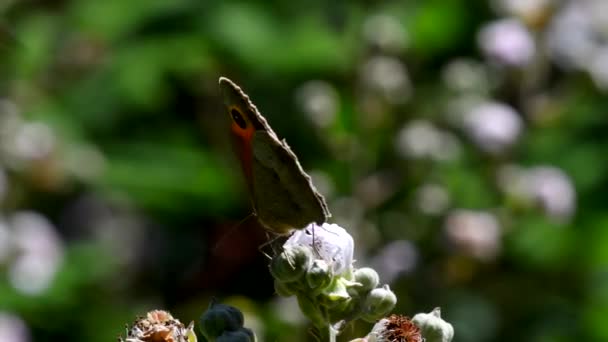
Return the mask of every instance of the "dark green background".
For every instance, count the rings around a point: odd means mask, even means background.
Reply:
[[[55,134],[54,149],[45,157],[14,164],[3,145],[0,161],[10,184],[1,205],[5,218],[23,210],[33,210],[49,218],[63,242],[63,260],[49,287],[36,295],[23,293],[8,281],[12,258],[0,260],[0,311],[16,315],[25,321],[33,341],[112,341],[135,316],[154,308],[166,309],[185,322],[198,318],[213,295],[246,311],[247,324],[263,334],[263,341],[312,341],[305,324],[290,324],[278,308],[265,258],[256,250],[266,237],[253,218],[242,175],[232,151],[217,82],[219,75],[231,78],[246,90],[281,138],[286,138],[308,171],[331,186],[319,185],[337,219],[355,234],[357,267],[364,266],[392,240],[410,240],[418,250],[417,267],[390,283],[399,300],[394,312],[409,315],[441,306],[444,317],[455,325],[456,341],[602,341],[608,339],[608,301],[607,120],[608,99],[586,71],[560,68],[546,53],[524,67],[500,67],[481,54],[476,35],[486,23],[507,16],[483,1],[457,0],[405,1],[259,1],[55,0],[3,2],[0,41],[0,97],[16,105],[24,122],[41,122]],[[444,84],[443,69],[457,58],[476,60],[495,82],[470,92],[513,106],[521,115],[524,131],[514,146],[498,154],[486,154],[446,117],[459,95]],[[509,164],[525,166],[552,165],[565,171],[576,189],[576,212],[570,219],[554,221],[538,206],[507,195],[496,184],[498,170]],[[496,216],[503,230],[497,257],[484,261],[451,244],[442,226],[451,209],[485,210]],[[430,158],[407,159],[398,154],[395,141],[402,128],[420,118],[449,133],[459,142],[460,154],[447,162]],[[387,56],[407,67],[413,94],[402,104],[388,101],[362,78],[364,64],[374,56]],[[311,80],[322,80],[335,88],[336,118],[325,126],[314,125],[298,102],[298,89]],[[392,50],[376,45],[364,36],[364,23],[375,14],[392,15],[405,42]],[[450,197],[449,208],[433,216],[420,212],[416,192],[425,183],[440,184]],[[559,6],[528,27],[539,46],[545,46],[548,27]],[[542,95],[545,120],[535,120],[529,103]],[[364,335],[370,325],[360,323],[344,334],[351,337]],[[370,199],[374,190],[381,183],[379,199]]]

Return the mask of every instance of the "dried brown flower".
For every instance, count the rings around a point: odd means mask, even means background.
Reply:
[[[387,321],[385,325],[385,329],[382,335],[382,338],[387,341],[396,342],[422,342],[423,340],[420,330],[408,317],[394,314],[387,318]]]
[[[134,322],[132,327],[127,332],[127,337],[117,339],[121,342],[196,342],[196,337],[193,331],[193,322],[187,328],[177,319],[173,318],[169,312],[158,310],[154,310],[147,313],[146,317],[140,317]]]

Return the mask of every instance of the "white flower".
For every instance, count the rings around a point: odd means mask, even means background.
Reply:
[[[29,330],[27,326],[23,320],[17,316],[9,312],[4,312],[0,311],[0,341],[23,342],[27,342],[31,340]]]
[[[523,66],[529,63],[535,55],[535,44],[531,35],[523,24],[517,20],[513,19],[503,19],[491,23],[483,27],[479,33],[478,38],[478,44],[485,55],[497,62],[511,66]]]
[[[416,192],[416,204],[420,211],[428,215],[437,215],[442,213],[450,204],[450,199],[449,195],[444,187],[440,185],[431,183],[420,185]]]
[[[303,245],[311,247],[315,252],[316,256],[326,261],[332,268],[335,275],[340,275],[351,270],[352,268],[354,248],[354,241],[351,235],[343,228],[335,224],[324,223],[320,226],[314,223],[309,225],[305,228],[297,231],[285,242],[284,247],[292,247],[298,245]]]
[[[503,192],[521,199],[538,203],[549,217],[559,222],[567,222],[575,212],[576,206],[576,191],[568,175],[558,168],[551,166],[539,166],[527,169],[511,165],[502,167],[499,172],[498,177],[499,185]]]
[[[452,90],[466,92],[464,91],[485,92],[490,88],[490,80],[485,64],[475,60],[462,58],[460,59],[456,59],[448,63],[442,70],[442,81]]]
[[[575,190],[568,176],[560,169],[553,167],[538,167],[531,170],[531,184],[535,198],[539,201],[549,216],[553,217],[559,220],[568,220],[574,212],[576,203],[575,200],[576,195]]]
[[[550,56],[558,65],[565,69],[578,68],[585,68],[590,61],[598,45],[597,38],[597,32],[594,31],[593,26],[583,2],[571,1],[565,4],[554,17],[550,26],[547,31],[547,45]]]
[[[378,273],[385,283],[391,283],[401,275],[413,271],[419,259],[419,253],[416,247],[412,242],[405,240],[398,240],[387,243],[371,261],[371,265]]]
[[[313,80],[305,83],[297,90],[296,95],[297,100],[304,113],[309,116],[313,123],[320,127],[327,127],[333,123],[339,108],[339,95],[335,88],[330,84],[324,81],[317,80]]]
[[[460,251],[484,261],[490,261],[494,259],[500,250],[501,244],[501,228],[498,221],[495,216],[487,212],[459,209],[452,212],[447,216],[444,228],[448,238],[451,244]]]
[[[362,78],[363,84],[367,87],[383,96],[386,100],[393,104],[401,104],[407,102],[411,96],[412,90],[408,72],[405,65],[398,58],[383,56],[377,56],[369,59],[362,67]]]
[[[424,120],[414,120],[399,131],[396,141],[396,147],[400,155],[406,158],[427,158],[439,161],[454,160],[460,153],[460,144],[456,137],[435,127],[432,123]]]
[[[45,291],[51,284],[56,273],[63,263],[63,244],[54,227],[48,219],[40,214],[32,211],[22,211],[14,213],[10,221],[13,231],[13,240],[18,256],[9,268],[9,280],[16,289],[24,293],[33,295]]]
[[[388,52],[398,52],[404,49],[408,43],[408,38],[407,33],[398,18],[390,15],[382,14],[376,14],[366,18],[363,24],[363,34],[368,43],[381,49]]]
[[[520,135],[523,128],[523,123],[518,113],[511,107],[505,104],[494,102],[486,102],[473,107],[469,112],[464,115],[463,122],[465,131],[480,148],[491,153],[499,153],[514,143]]]

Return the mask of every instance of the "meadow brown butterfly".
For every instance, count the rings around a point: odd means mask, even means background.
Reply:
[[[295,229],[301,229],[312,223],[322,224],[331,216],[324,198],[316,189],[312,183],[310,177],[302,168],[297,157],[284,140],[280,140],[262,115],[241,88],[225,77],[220,77],[219,84],[227,113],[230,119],[230,133],[235,146],[235,150],[247,183],[254,212],[261,224],[268,230],[279,235],[284,235]]]

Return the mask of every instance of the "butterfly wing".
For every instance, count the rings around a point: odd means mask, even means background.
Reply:
[[[264,131],[256,131],[253,138],[253,157],[254,161],[253,174],[254,183],[253,190],[253,195],[256,206],[256,211],[259,218],[268,228],[280,234],[285,233],[293,229],[301,229],[313,222],[321,224],[331,216],[323,196],[318,192],[312,183],[310,176],[304,172],[296,156],[286,143],[280,141],[273,136]]]

